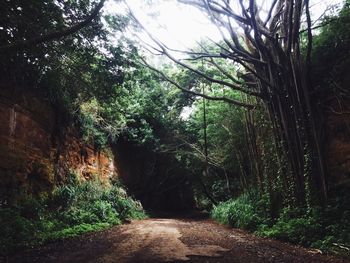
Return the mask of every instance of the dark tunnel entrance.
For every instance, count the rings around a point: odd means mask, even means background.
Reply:
[[[113,148],[115,159],[115,164],[119,177],[128,189],[129,193],[141,202],[146,211],[153,213],[165,212],[172,213],[183,213],[187,211],[192,211],[195,207],[194,195],[192,190],[189,173],[186,169],[182,168],[179,161],[171,155],[162,153],[158,153],[152,152],[145,147],[137,146],[129,142],[119,140]]]

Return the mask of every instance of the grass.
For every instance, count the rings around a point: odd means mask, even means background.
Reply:
[[[268,203],[263,199],[259,199],[259,195],[254,191],[247,193],[243,194],[235,199],[231,199],[225,202],[223,202],[213,208],[211,212],[211,216],[217,221],[223,224],[231,225],[231,226],[248,230],[254,231],[261,224],[265,223],[269,221],[268,213],[269,213]]]

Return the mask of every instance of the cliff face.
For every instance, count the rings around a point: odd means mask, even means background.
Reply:
[[[330,175],[329,181],[333,185],[346,185],[350,186],[350,106],[350,100],[342,104],[335,99],[328,103],[326,118],[326,156],[328,163],[328,168]]]
[[[57,117],[51,107],[29,94],[20,96],[9,95],[0,94],[0,198],[5,198],[11,194],[26,193],[38,193],[50,190],[55,184],[66,181],[67,174],[74,173],[77,175],[79,180],[86,180],[97,177],[103,182],[108,184],[110,178],[115,175],[113,156],[106,151],[100,152],[95,152],[92,146],[84,144],[79,138],[77,133],[71,128],[60,129],[55,123]],[[64,136],[59,136],[56,134],[64,134]]]

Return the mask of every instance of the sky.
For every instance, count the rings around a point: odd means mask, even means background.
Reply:
[[[135,15],[151,33],[171,48],[185,50],[193,46],[202,38],[209,37],[215,40],[220,40],[220,34],[216,28],[210,22],[204,14],[195,8],[190,6],[177,3],[175,0],[126,0],[128,5]],[[310,0],[311,13],[314,20],[318,19],[330,5],[342,3],[344,0]],[[118,3],[114,0],[109,0],[106,5],[105,10],[106,13],[116,13],[125,12],[125,5],[122,1]],[[265,0],[265,5],[269,5],[270,0]],[[147,2],[153,2],[155,5],[148,5]],[[142,38],[146,39],[145,35],[139,34]]]

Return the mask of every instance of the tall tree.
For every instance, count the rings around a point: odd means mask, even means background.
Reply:
[[[278,152],[287,162],[284,175],[293,177],[294,195],[300,203],[305,203],[309,196],[309,186],[313,185],[323,199],[327,199],[326,171],[322,148],[322,139],[319,133],[320,127],[316,114],[316,106],[311,97],[313,90],[310,76],[311,68],[312,34],[309,0],[272,0],[264,5],[265,1],[255,0],[244,1],[240,0],[233,1],[227,0],[178,0],[184,4],[195,6],[207,15],[220,32],[222,36],[222,42],[211,41],[216,45],[217,49],[209,49],[203,45],[200,53],[192,50],[183,52],[190,55],[192,60],[204,60],[206,64],[216,67],[225,79],[213,77],[206,72],[176,58],[172,53],[170,49],[155,37],[149,34],[155,45],[154,49],[160,53],[165,55],[177,64],[190,70],[207,81],[224,85],[232,89],[257,98],[264,106],[272,123]],[[227,64],[233,63],[242,73],[231,72],[220,66],[219,60],[225,60]],[[245,106],[251,111],[252,105],[244,101],[230,101],[236,105]],[[302,37],[301,31],[306,32],[306,37]],[[303,39],[306,43],[305,48],[301,45]],[[302,22],[304,16],[307,22]]]

